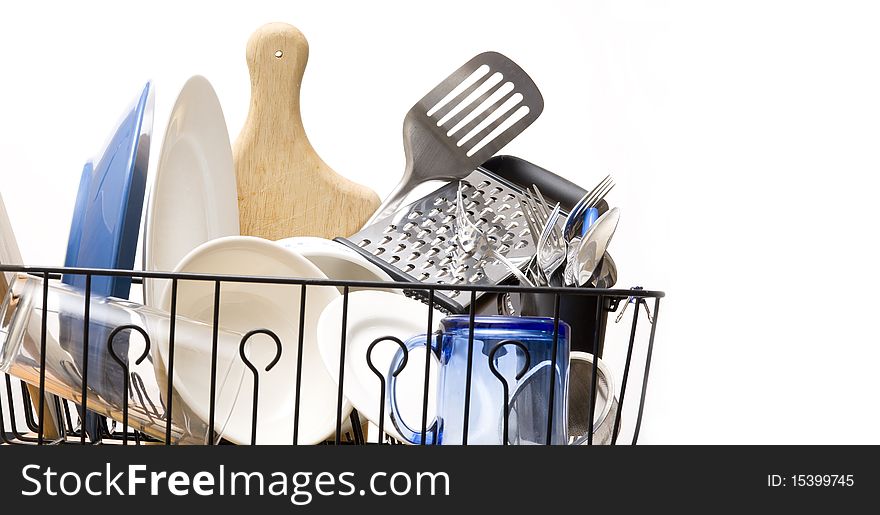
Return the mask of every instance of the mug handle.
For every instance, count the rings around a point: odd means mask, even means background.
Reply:
[[[404,358],[404,349],[398,348],[389,368],[387,380],[389,386],[388,397],[391,420],[400,435],[411,444],[421,444],[421,432],[412,430],[403,420],[399,411],[396,394],[396,386],[397,374],[402,370],[401,363]],[[419,346],[425,346],[429,335],[421,334],[410,338],[404,344],[407,354]],[[425,431],[425,445],[434,445],[436,437],[437,421],[436,416]],[[431,350],[438,360],[440,359],[439,344],[442,335],[439,331],[431,334],[432,339]],[[426,353],[426,359],[430,359],[431,355]]]

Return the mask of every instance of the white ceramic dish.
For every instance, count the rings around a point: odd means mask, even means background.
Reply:
[[[300,286],[289,285],[224,282],[221,287],[220,326],[241,333],[264,328],[271,330],[279,337],[282,347],[281,358],[270,371],[264,370],[276,356],[276,346],[269,336],[256,334],[247,342],[246,353],[259,372],[258,444],[291,444],[296,400],[295,386],[299,335]],[[214,240],[201,245],[184,257],[174,272],[187,272],[326,279],[319,269],[303,257],[268,240],[253,237],[235,236]],[[336,431],[337,386],[322,364],[316,334],[317,321],[324,308],[340,295],[334,287],[308,286],[303,340],[299,440],[301,444],[319,443]],[[237,395],[224,395],[217,398],[215,429],[232,442],[246,444],[251,443],[254,376],[241,360],[238,347],[218,349],[218,371],[229,369],[229,378],[241,378],[241,392]],[[197,346],[175,348],[174,387],[184,401],[202,420],[208,420],[210,381],[211,342],[202,342]],[[214,285],[213,281],[180,281],[178,285],[177,314],[209,323],[213,322]],[[161,359],[167,370],[168,354],[167,342],[158,342]],[[162,303],[163,309],[170,310],[172,289],[166,287]],[[344,402],[342,416],[347,417],[351,409],[349,402]]]
[[[279,240],[275,242],[284,247],[295,251],[302,255],[314,264],[330,279],[342,280],[391,281],[390,277],[378,267],[368,261],[352,249],[334,241],[316,237],[299,236]],[[359,288],[350,288],[350,291],[357,291]]]
[[[419,301],[389,292],[364,290],[350,293],[348,303],[344,385],[343,392],[360,414],[378,426],[380,407],[386,400],[381,397],[380,380],[370,368],[367,359],[368,348],[378,337],[393,336],[404,342],[412,336],[426,333],[428,306]],[[398,401],[401,414],[407,420],[421,422],[424,394],[425,347],[418,347],[410,353],[408,363],[398,377]],[[331,302],[321,315],[318,324],[318,337],[321,356],[324,364],[331,376],[338,385],[341,342],[341,327],[344,298],[340,297]],[[399,347],[393,340],[376,344],[371,356],[372,363],[383,375],[388,372],[391,362]],[[428,392],[428,421],[434,420],[436,381],[438,375],[436,360],[432,358]],[[396,430],[387,408],[384,417],[384,431],[398,440],[405,441]],[[434,310],[432,331],[436,330],[444,316],[440,311]]]
[[[183,87],[174,106],[167,127],[155,176],[151,188],[147,207],[143,253],[143,266],[145,270],[171,271],[185,255],[202,243],[217,238],[239,234],[239,224],[236,181],[228,132],[220,103],[211,85],[203,76],[193,76]],[[144,279],[144,304],[158,308],[164,290],[170,281]]]

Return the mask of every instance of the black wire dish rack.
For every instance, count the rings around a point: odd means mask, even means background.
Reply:
[[[607,443],[629,442],[635,445],[639,437],[662,292],[643,290],[505,286],[431,285],[420,283],[352,281],[288,278],[0,265],[0,271],[11,272],[33,284],[31,306],[19,305],[11,287],[4,302],[4,329],[18,308],[37,313],[25,330],[27,351],[9,344],[14,338],[8,331],[0,335],[6,341],[0,353],[0,368],[4,369],[2,398],[0,402],[0,444],[46,445],[99,443],[129,445],[199,443],[210,445],[227,442],[213,430],[220,416],[218,404],[219,349],[221,284],[231,283],[261,283],[298,287],[303,306],[311,287],[335,287],[343,296],[338,389],[335,393],[336,432],[325,444],[400,443],[385,432],[386,373],[370,364],[381,391],[376,438],[367,439],[365,418],[354,409],[347,417],[343,407],[348,300],[352,290],[404,290],[426,300],[424,333],[431,334],[437,322],[432,315],[437,291],[456,290],[470,294],[469,329],[472,342],[475,317],[484,313],[497,315],[498,295],[540,294],[551,297],[554,348],[550,370],[557,371],[560,307],[575,298],[587,299],[591,307],[578,315],[593,322],[583,350],[601,358],[605,349],[627,350],[613,391],[612,422]],[[190,414],[181,415],[174,384],[175,344],[178,329],[177,294],[180,281],[200,281],[214,286],[213,322],[206,325],[206,347],[210,347],[210,394],[200,442],[186,426],[194,423]],[[110,276],[127,277],[137,284],[145,279],[167,279],[172,296],[168,324],[160,328],[144,323],[129,323],[97,330],[91,317],[101,299],[91,295],[92,278]],[[256,414],[260,398],[260,380],[285,353],[298,353],[297,368],[289,383],[296,396],[289,444],[301,444],[301,400],[310,393],[303,386],[303,330],[306,310],[299,310],[299,342],[282,342],[274,332],[259,326],[241,336],[236,354],[252,376],[252,391],[239,391],[239,399],[252,399],[251,445],[263,429]],[[76,315],[60,334],[83,347],[60,362],[54,353],[48,318],[50,287],[67,274],[85,276],[85,288]],[[568,410],[586,413],[584,444],[594,444],[597,394],[601,371],[595,359],[585,377],[571,375],[572,387],[588,392],[582,406],[568,406]],[[168,348],[167,385],[160,381],[159,396],[146,390],[158,337]],[[259,334],[275,342],[275,358],[267,365],[251,363],[246,350],[250,339]],[[430,359],[425,359],[420,444],[438,441],[429,434],[438,429],[428,421],[429,397],[436,395],[429,387]],[[607,315],[618,311],[617,322],[629,315],[629,337],[626,346],[606,344]],[[468,445],[469,417],[474,415],[471,367],[467,367],[461,444]],[[117,381],[96,377],[89,358],[97,353],[110,364]],[[84,429],[82,412],[108,405],[112,407],[97,411],[103,420],[97,435]],[[502,375],[495,373],[504,392],[504,444],[508,443],[510,387]],[[409,356],[400,339],[390,335],[373,341],[370,349],[385,339],[401,346],[405,365]],[[641,386],[636,406],[627,395],[627,386],[640,380]],[[58,388],[58,375],[73,378],[76,388]],[[650,331],[638,331],[641,311],[647,311]],[[29,373],[16,373],[8,367],[11,359],[17,359]],[[623,435],[621,420],[636,414],[628,435]],[[552,425],[554,406],[551,387],[547,424]]]

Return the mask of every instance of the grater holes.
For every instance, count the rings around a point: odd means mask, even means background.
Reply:
[[[383,245],[388,243],[394,239],[390,236],[387,235],[383,237],[379,244],[379,245]]]
[[[433,202],[434,206],[440,206],[445,204],[449,201],[444,197],[440,196],[440,197],[435,198]]]
[[[406,273],[408,273],[414,270],[415,269],[415,265],[410,263],[411,264],[407,264],[403,267],[403,271]]]
[[[409,213],[408,217],[410,220],[414,220],[422,216],[423,212],[416,210],[415,210],[410,213]]]
[[[420,256],[421,255],[419,252],[415,251],[406,259],[409,261],[413,261],[417,260]]]
[[[524,240],[520,240],[514,245],[514,249],[520,249],[524,248],[528,246],[528,242]]]
[[[367,239],[362,239],[358,244],[358,246],[362,248],[367,246],[371,244],[371,240]]]
[[[385,252],[386,249],[383,247],[377,247],[373,252],[373,254],[377,256],[380,255]]]
[[[391,224],[386,227],[383,232],[386,234],[387,234],[398,231],[397,230],[397,226],[393,224]]]
[[[400,259],[400,257],[396,255],[392,255],[387,258],[387,261],[391,264],[397,263]]]
[[[490,181],[484,180],[478,184],[477,188],[482,189],[483,189],[490,185],[491,183]]]
[[[403,229],[404,231],[408,231],[418,226],[417,225],[415,222],[408,222],[403,226]]]
[[[475,199],[479,198],[483,196],[485,192],[482,190],[476,189],[470,196],[471,199]]]
[[[420,240],[424,240],[427,236],[431,234],[431,231],[428,229],[423,229],[417,234],[417,238]]]

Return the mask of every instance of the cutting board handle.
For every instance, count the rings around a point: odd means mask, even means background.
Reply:
[[[291,131],[301,137],[305,137],[300,110],[300,89],[309,54],[309,47],[305,36],[294,26],[284,23],[269,23],[256,30],[247,42],[246,59],[250,73],[251,87],[251,119],[273,119],[283,123],[273,123],[273,129]],[[284,120],[277,120],[281,116],[285,116]]]

